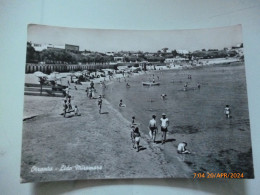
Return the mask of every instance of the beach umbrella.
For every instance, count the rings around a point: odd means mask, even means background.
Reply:
[[[82,73],[81,72],[77,72],[73,74],[77,77],[78,77],[82,75]]]
[[[33,74],[39,78],[40,86],[40,90],[41,88],[40,94],[42,94],[42,86],[46,80],[47,77],[48,79],[48,75],[45,74],[39,71],[35,71],[37,72],[33,72],[35,73]]]
[[[34,75],[38,77],[47,77],[47,75],[39,71],[35,71],[37,72],[34,72]]]

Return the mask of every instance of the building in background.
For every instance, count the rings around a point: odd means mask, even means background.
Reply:
[[[65,44],[65,49],[66,51],[79,52],[79,46],[75,45]]]

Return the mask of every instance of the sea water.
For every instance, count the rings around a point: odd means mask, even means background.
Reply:
[[[248,107],[246,85],[244,65],[221,66],[219,65],[195,69],[181,70],[156,71],[134,77],[127,78],[125,82],[122,78],[120,82],[116,82],[108,87],[105,92],[107,100],[125,117],[130,121],[132,116],[135,116],[137,122],[141,123],[141,131],[146,132],[149,121],[154,113],[157,117],[158,121],[161,117],[162,113],[165,113],[171,123],[170,130],[174,130],[174,125],[176,131],[184,128],[193,126],[201,131],[211,126],[215,126],[223,121],[224,115],[224,109],[225,105],[230,105],[231,111],[235,121],[244,120],[248,120]],[[160,86],[143,86],[141,82],[152,80],[153,76],[156,82],[160,82]],[[121,99],[126,106],[122,108],[118,106]],[[161,94],[168,94],[165,100],[161,99]],[[188,88],[184,92],[184,84],[188,83]],[[188,75],[191,75],[192,79],[188,79]],[[126,83],[129,83],[130,87],[126,87]],[[200,83],[201,88],[196,87]]]
[[[179,157],[176,153],[178,143],[185,141],[188,143],[188,149],[193,153],[181,157],[182,161],[188,165],[192,171],[203,172],[207,171],[214,172],[236,171],[243,167],[243,171],[248,177],[252,177],[252,156],[247,94],[245,72],[245,67],[243,63],[224,64],[192,69],[155,71],[133,77],[127,78],[126,82],[122,79],[108,86],[105,92],[106,99],[130,122],[133,115],[137,120],[134,122],[140,123],[139,127],[142,135],[148,135],[149,131],[148,128],[149,120],[155,115],[158,124],[162,114],[165,113],[170,122],[167,135],[170,143],[161,148],[164,157],[169,164],[174,164]],[[160,82],[160,86],[143,86],[141,82],[148,81],[152,81],[153,77],[156,82]],[[224,107],[229,104],[231,111],[231,118],[227,119],[224,113]],[[126,107],[118,107],[121,98]],[[168,94],[165,100],[161,99],[161,94]],[[156,140],[161,141],[160,130]],[[187,90],[183,91],[185,83],[188,85]],[[241,160],[240,156],[248,157]],[[188,79],[188,75],[191,75],[192,79]],[[129,83],[130,87],[126,87],[126,83]],[[200,90],[196,85],[200,83]]]

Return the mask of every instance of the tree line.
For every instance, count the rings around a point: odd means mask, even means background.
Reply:
[[[114,57],[120,57],[124,56],[124,62],[139,62],[143,61],[154,62],[164,62],[166,58],[170,58],[181,57],[185,58],[189,60],[196,58],[196,59],[201,58],[203,59],[216,58],[233,57],[239,54],[234,50],[225,50],[227,49],[219,50],[210,50],[206,51],[205,49],[186,54],[179,53],[175,50],[171,51],[172,52],[167,52],[168,48],[164,48],[154,53],[151,53],[139,51],[134,55],[129,52],[125,52],[121,51],[121,52],[114,53],[114,56],[107,55],[103,53],[99,52],[93,52],[89,51],[79,52],[68,51],[64,49],[45,49],[41,51],[36,51],[30,42],[27,42],[27,46],[26,61],[28,63],[36,63],[43,62],[47,64],[76,64],[83,63],[81,64],[97,63],[101,64],[105,63],[114,62]]]

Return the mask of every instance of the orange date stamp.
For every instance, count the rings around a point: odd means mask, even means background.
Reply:
[[[200,179],[219,179],[217,178],[222,179],[220,178],[227,179],[239,179],[244,178],[244,174],[242,173],[212,173],[206,172],[208,173],[193,173],[194,175],[194,177],[192,178],[197,179],[195,178]]]

